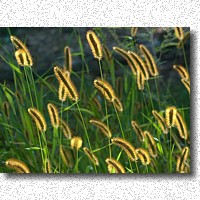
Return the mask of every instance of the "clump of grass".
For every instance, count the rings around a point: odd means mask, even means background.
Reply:
[[[12,35],[9,28],[8,32],[13,45],[14,55],[6,50],[7,56],[1,58],[12,69],[13,77],[13,85],[6,82],[0,84],[0,163],[1,161],[0,172],[33,173],[170,173],[190,173],[190,134],[189,125],[190,108],[188,91],[190,94],[190,79],[188,61],[185,51],[185,45],[189,37],[189,32],[182,28],[163,28],[164,37],[159,47],[154,42],[154,34],[157,28],[134,28],[124,28],[123,33],[128,35],[119,35],[116,28],[96,28],[87,32],[84,38],[91,50],[91,57],[98,64],[100,73],[98,77],[92,76],[89,71],[89,63],[85,56],[85,51],[81,35],[75,28],[74,33],[65,44],[63,59],[64,66],[60,68],[57,64],[49,67],[55,74],[46,73],[39,75],[34,70],[34,61],[28,48],[23,39]],[[182,63],[178,64],[176,58],[170,66],[176,77],[176,81],[172,79],[166,80],[161,69],[162,57],[169,49],[174,51],[178,54],[183,53]],[[74,71],[72,60],[77,56],[81,56],[82,71]],[[76,52],[70,42],[73,38],[78,40],[80,51]],[[113,47],[111,48],[106,44],[108,33],[113,39]],[[146,43],[152,44],[150,49]]]

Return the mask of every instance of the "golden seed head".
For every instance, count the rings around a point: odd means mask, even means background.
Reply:
[[[89,30],[88,32],[87,30],[86,37],[86,38],[92,51],[94,58],[98,59],[99,60],[103,59],[102,58],[102,47],[99,39],[93,31]]]
[[[74,101],[78,101],[79,97],[79,95],[75,86],[70,78],[70,73],[57,66],[54,67],[54,72],[59,83],[60,84],[62,84],[65,88],[66,91],[67,89],[67,94],[70,99]]]
[[[131,51],[128,51],[128,53],[133,62],[136,67],[137,71],[137,73],[142,73],[145,78],[145,80],[148,80],[149,78],[149,74],[146,66],[142,59],[141,60],[140,56],[135,53]]]
[[[120,98],[116,97],[113,99],[113,103],[116,108],[119,112],[123,112],[123,108],[122,104],[119,99]]]
[[[72,58],[71,51],[69,46],[66,46],[64,49],[64,68],[71,73],[72,69]]]
[[[190,95],[190,81],[185,79],[181,79],[181,81],[188,91]]]
[[[151,162],[150,157],[150,156],[147,150],[146,150],[142,148],[137,148],[136,151],[138,157],[142,163],[143,165],[147,165],[150,164],[150,160]]]
[[[72,134],[73,135],[71,130],[67,123],[60,119],[59,118],[60,126],[61,128],[65,137],[65,138],[70,140],[72,138]]]
[[[138,159],[137,156],[135,149],[135,148],[131,143],[124,139],[116,137],[117,138],[113,138],[112,137],[111,142],[114,144],[118,146],[124,150],[127,155],[130,159],[132,161],[134,161]]]
[[[29,51],[25,45],[16,37],[14,36],[10,36],[11,41],[14,46],[16,47],[17,51],[15,52],[15,56],[17,61],[20,66],[30,66],[30,68],[33,64],[32,57]]]
[[[99,164],[98,158],[94,155],[94,153],[90,151],[87,147],[84,147],[83,150],[89,159],[94,165],[98,166]]]
[[[82,146],[83,141],[82,141],[81,137],[77,136],[76,136],[72,138],[71,141],[71,149],[74,149],[79,150]]]
[[[186,123],[183,118],[181,114],[179,114],[181,113],[177,111],[176,116],[175,123],[175,127],[177,127],[180,137],[186,140],[188,139],[188,133]]]
[[[186,68],[181,65],[173,65],[173,68],[177,71],[181,78],[186,80],[189,81],[190,79],[189,74],[186,69]]]
[[[51,103],[48,103],[47,107],[51,122],[52,126],[56,128],[60,127],[59,126],[59,118],[58,111],[55,105]]]
[[[155,76],[159,75],[159,74],[155,60],[149,50],[143,45],[139,45],[139,48],[141,52],[144,56],[145,60],[147,64],[148,69],[151,75],[151,76]]]
[[[105,160],[108,165],[108,169],[109,173],[125,173],[125,169],[124,168],[120,162],[112,158],[108,158]]]
[[[108,126],[106,125],[102,122],[98,120],[93,119],[92,118],[89,122],[94,125],[98,127],[106,137],[111,138],[112,137],[112,133]]]
[[[166,125],[165,119],[157,112],[159,111],[153,110],[152,111],[153,116],[157,119],[155,120],[157,120],[160,127],[163,133],[166,134],[168,133],[168,129]]]
[[[155,141],[154,138],[149,131],[144,131],[145,140],[146,140],[148,147],[147,146],[150,155],[153,157],[157,157],[157,146]]]
[[[14,158],[11,158],[7,160],[6,161],[5,163],[8,168],[13,169],[18,173],[30,173],[30,171],[27,165],[23,162]]]
[[[34,121],[36,125],[40,132],[45,132],[47,128],[45,119],[44,118],[42,114],[35,108],[30,108],[29,107],[28,112]]]
[[[131,30],[131,36],[134,37],[136,36],[138,29],[138,27],[132,27]]]
[[[142,74],[140,70],[136,75],[137,83],[138,90],[144,90],[145,80],[145,79],[143,72]]]
[[[133,129],[141,142],[144,141],[144,136],[143,132],[140,127],[138,123],[135,121],[131,121],[131,124]]]
[[[61,102],[67,101],[66,100],[68,95],[68,91],[65,86],[61,83],[59,85],[58,93],[58,97]]]
[[[182,149],[181,156],[179,156],[177,160],[176,171],[182,173],[188,173],[190,167],[188,163],[187,162],[189,155],[189,147],[185,147]]]
[[[94,81],[94,85],[103,95],[109,102],[113,102],[113,100],[115,97],[115,93],[112,87],[109,83],[104,80],[99,79],[95,79]]]
[[[128,52],[121,48],[117,47],[113,47],[113,50],[117,53],[121,55],[127,62],[129,66],[130,67],[133,74],[136,75],[138,70],[133,61],[128,53]]]
[[[165,113],[165,117],[167,128],[170,128],[175,126],[175,122],[176,118],[177,110],[175,106],[170,106],[166,108]]]
[[[184,38],[184,33],[182,27],[174,27],[175,35],[178,40],[182,41]]]
[[[74,160],[71,150],[63,148],[62,144],[61,146],[60,144],[60,153],[62,160],[67,167],[69,168],[73,168],[74,166]]]

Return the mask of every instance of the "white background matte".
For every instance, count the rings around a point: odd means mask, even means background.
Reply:
[[[82,0],[56,0],[52,1],[38,0],[0,0],[0,26],[54,26],[76,26],[80,27],[91,26],[155,26],[159,27],[168,26],[186,26],[191,28],[191,127],[191,155],[192,173],[189,175],[122,175],[118,176],[114,175],[48,175],[12,175],[0,174],[0,199],[83,199],[180,199],[200,199],[200,186],[199,157],[200,145],[199,138],[200,128],[199,124],[200,114],[200,91],[198,86],[200,75],[200,63],[199,56],[200,48],[199,46],[200,4],[198,0],[173,1],[171,0],[160,1],[152,0],[137,0],[133,1],[121,0],[88,0],[87,2]]]

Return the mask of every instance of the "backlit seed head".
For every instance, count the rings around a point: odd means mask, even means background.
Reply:
[[[175,122],[176,118],[177,110],[175,106],[170,106],[166,108],[165,113],[165,117],[167,128],[170,128],[175,126]]]
[[[175,127],[177,127],[180,137],[186,140],[188,139],[188,133],[186,123],[183,118],[181,114],[179,114],[181,113],[177,111],[175,122]]]
[[[74,166],[74,159],[72,153],[70,149],[65,149],[61,144],[60,146],[60,153],[62,160],[67,167],[69,168],[73,168]]]
[[[19,65],[24,66],[32,66],[33,64],[32,57],[29,51],[25,45],[18,38],[14,36],[10,36],[11,41],[13,45],[14,45],[17,50],[15,53],[16,58]],[[20,57],[21,55],[21,59]]]
[[[64,49],[64,68],[71,73],[72,69],[72,58],[71,51],[69,46],[66,46]]]
[[[157,146],[155,141],[154,138],[149,131],[144,131],[145,140],[147,143],[149,154],[153,157],[157,157],[158,153],[157,155]]]
[[[148,151],[142,148],[137,148],[136,151],[138,157],[144,166],[145,165],[149,165],[151,160],[150,161],[150,157]]]
[[[113,102],[113,100],[115,97],[115,93],[112,87],[109,83],[104,80],[99,79],[95,79],[94,81],[94,85],[102,94],[109,102]]]
[[[129,66],[130,67],[133,74],[136,75],[138,70],[133,61],[128,53],[128,52],[121,48],[117,47],[113,47],[113,50],[117,53],[121,55],[127,62]]]
[[[139,45],[139,48],[141,52],[144,56],[146,63],[147,63],[147,67],[149,71],[152,76],[156,76],[159,75],[159,74],[155,60],[149,50],[143,45]]]
[[[67,92],[68,97],[72,100],[74,101],[78,101],[79,97],[79,95],[75,86],[70,78],[70,73],[68,71],[64,70],[61,68],[57,66],[54,67],[54,72],[59,83],[60,84],[62,84],[65,88],[65,89]]]
[[[7,160],[6,161],[5,163],[7,167],[14,170],[18,173],[30,173],[30,171],[27,165],[23,162],[14,158],[11,158]]]
[[[59,124],[59,118],[58,111],[55,105],[51,103],[48,103],[47,107],[51,122],[52,126],[56,128],[58,128]]]
[[[40,132],[45,132],[47,128],[45,119],[44,118],[42,114],[35,108],[30,108],[29,107],[28,112],[34,121],[36,125]]]
[[[135,148],[131,143],[124,139],[116,137],[117,138],[113,138],[112,137],[111,142],[114,144],[118,146],[124,150],[127,155],[130,159],[132,161],[136,161],[138,158],[136,153]]]
[[[177,71],[181,78],[186,80],[189,81],[190,79],[189,74],[186,69],[186,68],[181,65],[173,65],[173,68]]]
[[[134,37],[136,36],[138,29],[138,27],[132,27],[131,30],[131,36]]]
[[[65,137],[65,138],[70,140],[72,138],[72,134],[73,135],[71,130],[67,123],[60,119],[59,118],[60,126],[61,128]]]
[[[83,150],[89,159],[94,165],[98,166],[99,164],[98,158],[96,157],[94,153],[90,151],[87,147],[84,147]]]
[[[92,119],[91,118],[90,123],[98,127],[106,137],[111,138],[112,137],[112,133],[108,126],[106,125],[102,122],[98,120]]]
[[[181,81],[188,91],[190,95],[190,80],[182,79],[181,80]]]
[[[135,121],[131,121],[131,124],[133,129],[138,137],[138,138],[141,142],[144,141],[144,136],[143,132],[140,127],[139,124]]]
[[[163,133],[166,134],[168,133],[168,128],[167,128],[165,120],[162,116],[162,115],[159,114],[158,111],[154,110],[152,110],[152,113],[153,115],[156,119],[158,123],[158,124],[160,127]]]
[[[116,108],[119,112],[123,112],[123,108],[122,104],[118,98],[116,96],[113,100],[113,103]]]
[[[108,158],[105,160],[108,165],[108,169],[109,173],[125,173],[125,169],[124,168],[120,162],[112,158]]]
[[[76,136],[72,138],[71,141],[71,149],[74,149],[79,150],[82,146],[83,141],[82,141],[81,137],[77,136]]]
[[[176,38],[181,41],[184,39],[184,33],[182,27],[175,27],[174,29]]]
[[[89,30],[88,32],[87,30],[86,37],[86,38],[92,51],[94,58],[99,59],[97,60],[101,60],[102,56],[103,56],[102,53],[102,47],[99,39],[93,31]]]
[[[189,165],[187,161],[188,161],[189,153],[189,147],[184,147],[182,150],[181,155],[178,157],[176,167],[176,171],[180,173],[188,173],[189,171],[190,166]]]
[[[145,80],[148,80],[149,78],[149,74],[147,68],[145,64],[139,55],[138,56],[135,52],[129,51],[128,50],[128,55],[129,53],[130,57],[132,60],[137,69],[137,73],[142,73],[145,78]]]

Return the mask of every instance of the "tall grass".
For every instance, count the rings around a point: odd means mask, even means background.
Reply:
[[[74,52],[70,44],[66,43],[67,48],[71,48],[68,56],[74,60],[80,55],[82,62],[81,71],[73,71],[73,61],[70,71],[66,71],[69,66],[65,66],[67,62],[63,59],[64,64],[63,75],[66,81],[70,80],[76,88],[79,95],[77,99],[70,98],[71,89],[65,87],[67,99],[61,100],[58,96],[60,81],[56,81],[56,74],[47,75],[47,71],[41,75],[37,74],[32,66],[19,66],[16,61],[14,53],[23,47],[13,46],[13,51],[9,52],[5,49],[6,55],[0,58],[12,69],[13,83],[9,83],[5,80],[0,86],[0,172],[16,172],[21,173],[25,172],[40,173],[159,173],[190,173],[190,158],[189,154],[190,140],[190,99],[189,90],[190,80],[179,76],[172,66],[181,64],[189,75],[189,63],[185,51],[185,44],[189,36],[185,29],[177,28],[182,31],[183,37],[179,38],[175,33],[177,29],[169,28],[163,29],[164,37],[159,45],[154,44],[154,36],[157,32],[157,28],[147,28],[129,29],[129,35],[120,35],[117,28],[110,28],[104,29],[95,27],[93,31],[99,39],[98,48],[96,63],[99,68],[99,77],[93,76],[90,72],[91,66],[85,56],[85,48],[90,49],[85,36],[83,38],[78,29],[74,28],[72,37],[79,44],[79,52]],[[183,55],[182,63],[177,63],[177,59],[169,61],[172,63],[171,70],[176,78],[166,79],[161,70],[163,56],[171,50]],[[100,91],[94,86],[94,81],[97,77],[110,84],[115,94],[111,102],[107,99],[104,92]],[[31,108],[35,108],[42,114],[48,127],[45,131],[41,131],[34,119],[27,111]],[[150,67],[154,61],[159,73],[152,77],[149,70],[149,79],[143,76],[142,66]],[[106,44],[108,33],[113,40],[116,47],[123,49],[126,55],[122,57]],[[100,121],[110,130],[112,137],[107,137],[99,127],[90,123],[91,119]],[[147,48],[152,56],[150,63],[140,49],[141,44],[145,45],[146,41],[151,45],[151,49]],[[129,60],[130,52],[134,52],[141,59]],[[137,130],[132,127],[132,121],[138,124],[141,137],[138,137]],[[46,105],[54,105],[55,110],[50,113]],[[131,69],[131,62],[136,70],[135,75]],[[52,123],[53,117],[57,120],[57,126]],[[167,111],[172,105],[176,111]],[[117,145],[113,142],[115,138],[119,138]],[[26,42],[23,38],[19,38],[25,46]],[[118,108],[120,102],[123,107],[123,111]],[[8,28],[8,36],[13,35]],[[48,70],[53,72],[53,64]],[[93,55],[91,50],[91,59],[95,59]],[[22,63],[25,58],[20,57]],[[130,157],[135,155],[137,159]],[[185,83],[183,85],[181,77]],[[97,50],[95,46],[93,51]],[[116,98],[119,102],[115,102]]]

